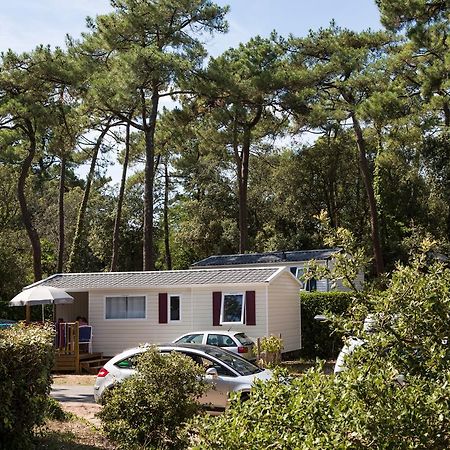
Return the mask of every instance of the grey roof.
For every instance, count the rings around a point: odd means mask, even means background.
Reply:
[[[138,272],[110,272],[88,273],[75,273],[57,274],[27,287],[38,285],[51,286],[69,290],[78,290],[120,288],[128,288],[169,287],[197,285],[234,284],[266,283],[281,269],[278,267],[267,267],[263,268],[210,269],[168,271]]]
[[[228,266],[235,265],[268,264],[284,264],[288,265],[292,263],[300,262],[304,262],[312,260],[327,260],[333,257],[333,254],[340,251],[339,247],[331,249],[322,249],[298,251],[283,251],[260,253],[225,255],[221,255],[211,256],[193,264],[192,267]]]

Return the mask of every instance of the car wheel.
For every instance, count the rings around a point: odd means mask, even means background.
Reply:
[[[249,400],[250,398],[250,393],[248,392],[241,392],[240,395],[240,400],[241,402],[245,402]]]

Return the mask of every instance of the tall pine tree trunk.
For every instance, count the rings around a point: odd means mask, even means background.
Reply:
[[[124,160],[123,164],[121,182],[119,192],[116,215],[115,219],[113,235],[112,253],[111,266],[111,271],[113,272],[117,270],[118,253],[120,237],[120,229],[122,210],[125,188],[127,175],[127,171],[129,159],[130,145],[130,123],[128,122],[126,126],[125,149]]]
[[[165,254],[166,266],[167,270],[172,270],[172,261],[170,247],[170,243],[169,222],[168,218],[169,196],[169,191],[170,187],[169,184],[168,161],[168,157],[165,162],[164,169],[165,190],[164,193],[164,210],[163,214],[164,224],[164,234]]]
[[[57,272],[62,274],[63,270],[64,253],[65,245],[65,233],[64,202],[65,179],[66,165],[66,156],[64,151],[61,156],[60,169],[59,194],[58,210],[59,222],[59,227],[58,234],[59,238],[58,253],[58,259]]]
[[[82,202],[79,209],[76,228],[68,264],[68,271],[72,272],[75,270],[81,270],[83,269],[82,265],[83,259],[81,255],[82,247],[82,240],[84,232],[84,221],[91,188],[95,173],[95,169],[100,148],[104,138],[110,127],[110,121],[108,121],[98,138],[94,147],[89,171],[83,196]]]
[[[36,151],[36,139],[33,127],[30,121],[26,120],[26,130],[29,141],[29,145],[28,154],[22,164],[17,187],[18,200],[19,202],[23,222],[32,246],[33,265],[34,281],[38,281],[42,279],[42,271],[41,248],[39,235],[32,221],[32,216],[27,203],[25,193],[25,185]]]
[[[239,253],[245,253],[248,249],[248,181],[249,161],[250,151],[251,131],[249,126],[245,126],[244,132],[242,150],[240,161],[242,161],[239,168],[240,174],[238,178],[239,182],[239,228],[240,232]]]
[[[153,89],[152,100],[152,106],[149,118],[148,125],[146,122],[145,105],[143,109],[143,117],[145,129],[146,158],[145,171],[144,204],[143,257],[143,271],[154,270],[155,261],[153,247],[153,231],[154,223],[153,219],[154,209],[153,201],[154,197],[154,183],[155,161],[155,147],[154,138],[156,126],[159,98],[159,92],[156,84]]]
[[[234,119],[233,130],[233,148],[235,159],[237,172],[238,184],[239,212],[239,252],[244,253],[249,250],[248,233],[248,181],[249,167],[250,151],[252,136],[252,130],[259,122],[262,116],[263,108],[260,104],[256,110],[254,118],[249,122],[239,123],[236,116]],[[243,127],[243,134],[242,151],[239,153],[238,132],[238,126]]]
[[[374,193],[373,182],[366,154],[366,146],[361,127],[354,113],[352,113],[351,116],[356,137],[356,139],[359,155],[359,165],[366,191],[370,212],[371,234],[372,243],[375,262],[375,268],[378,276],[384,272],[384,265],[380,239],[380,235],[378,221],[378,215],[376,201]]]

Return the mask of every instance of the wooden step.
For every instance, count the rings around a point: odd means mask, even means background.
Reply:
[[[96,353],[80,353],[79,357],[80,359],[80,361],[89,360],[97,358],[103,358],[103,353],[99,352],[94,352]]]
[[[103,365],[111,359],[110,357],[104,357],[100,355],[100,357],[95,357],[88,359],[84,359],[84,360],[80,362],[80,366],[81,370],[87,372],[91,374],[97,374],[99,370],[103,367]]]

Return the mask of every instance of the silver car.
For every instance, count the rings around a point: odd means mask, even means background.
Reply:
[[[255,345],[254,341],[247,336],[244,332],[234,331],[223,331],[214,330],[210,331],[196,331],[184,334],[173,341],[175,343],[190,343],[212,345],[220,347],[237,354],[246,359],[251,361],[255,361],[256,357],[254,349]]]
[[[248,396],[255,379],[267,380],[272,377],[272,372],[266,369],[262,369],[243,358],[235,354],[214,346],[194,344],[165,344],[157,346],[158,351],[162,353],[178,352],[193,359],[198,364],[205,368],[204,380],[211,387],[199,401],[210,411],[223,411],[228,404],[230,392],[241,392],[244,398]],[[136,372],[135,366],[136,356],[147,350],[148,346],[142,346],[124,351],[110,360],[98,373],[94,388],[94,397],[96,402],[101,403],[102,394],[119,382],[132,375]]]

